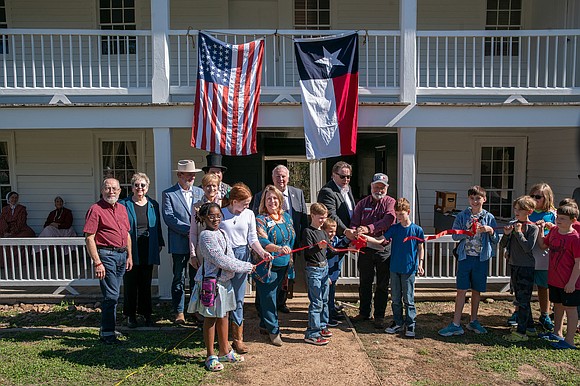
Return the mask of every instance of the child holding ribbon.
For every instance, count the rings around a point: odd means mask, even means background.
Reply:
[[[251,263],[238,260],[234,256],[230,241],[223,231],[219,227],[222,217],[222,213],[218,204],[212,202],[203,204],[198,212],[199,222],[205,223],[206,228],[199,236],[198,250],[203,262],[195,277],[195,284],[187,312],[192,313],[199,312],[204,318],[203,333],[207,356],[205,363],[206,367],[209,371],[219,371],[223,369],[223,362],[239,362],[244,360],[243,356],[236,353],[229,347],[228,336],[228,312],[236,309],[236,300],[230,279],[237,273],[251,273],[255,268]],[[219,350],[219,357],[214,354],[214,343],[216,331],[218,336]]]

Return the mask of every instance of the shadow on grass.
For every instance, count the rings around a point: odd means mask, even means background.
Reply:
[[[200,350],[204,348],[202,333],[200,329],[182,330],[178,329],[167,331],[135,331],[120,338],[120,344],[112,345],[105,345],[99,341],[97,331],[82,330],[65,332],[54,329],[43,329],[39,331],[6,333],[2,335],[2,339],[8,339],[13,342],[35,344],[45,340],[51,340],[55,342],[52,348],[42,349],[37,353],[39,358],[50,360],[56,359],[61,361],[83,366],[96,367],[118,370],[131,370],[136,369],[146,364],[150,367],[160,368],[167,364],[182,365],[195,363],[203,368],[203,356],[199,355]]]

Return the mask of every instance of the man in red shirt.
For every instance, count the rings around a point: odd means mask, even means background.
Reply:
[[[130,226],[126,209],[123,205],[116,204],[121,191],[119,181],[113,178],[108,178],[103,181],[101,188],[102,199],[91,206],[87,212],[85,225],[83,231],[85,235],[87,250],[93,262],[95,275],[100,281],[101,291],[103,295],[100,340],[106,344],[113,344],[118,342],[115,331],[116,319],[116,310],[121,285],[124,273],[132,269]]]

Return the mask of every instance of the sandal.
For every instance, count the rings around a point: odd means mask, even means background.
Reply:
[[[515,331],[510,334],[506,335],[503,336],[503,339],[509,342],[513,343],[524,342],[529,340],[528,336],[524,334],[525,335],[523,335]]]
[[[244,361],[244,357],[242,355],[238,354],[232,349],[231,350],[227,355],[221,356],[217,359],[221,362],[228,362],[233,363],[238,362],[242,362]]]
[[[217,356],[213,355],[207,358],[205,362],[206,369],[209,371],[215,372],[223,370],[224,366],[223,365],[219,360]]]

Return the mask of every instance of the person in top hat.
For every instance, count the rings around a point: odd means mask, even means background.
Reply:
[[[207,166],[201,167],[205,174],[212,173],[216,174],[219,178],[220,182],[218,192],[219,190],[219,198],[221,199],[231,190],[231,186],[223,182],[223,174],[227,171],[227,167],[222,165],[222,155],[213,153],[209,153],[206,157],[207,162]]]
[[[185,300],[185,272],[189,259],[189,232],[191,221],[192,205],[203,197],[203,189],[193,186],[195,179],[195,173],[202,170],[197,169],[193,160],[179,160],[176,171],[178,183],[162,192],[162,216],[168,228],[168,251],[172,254],[173,264],[173,279],[171,287],[173,312],[175,312],[175,324],[185,324],[184,310]],[[190,266],[189,277],[190,288],[193,288],[196,270]]]

